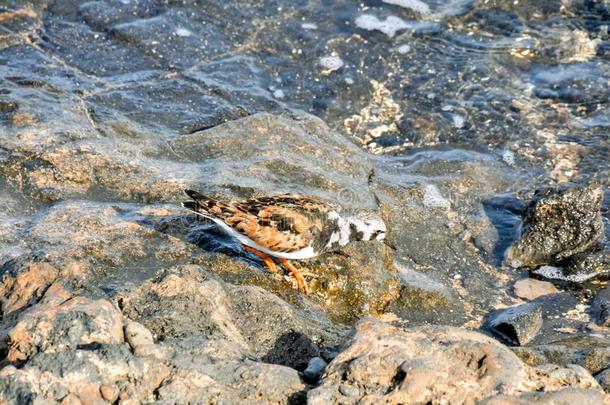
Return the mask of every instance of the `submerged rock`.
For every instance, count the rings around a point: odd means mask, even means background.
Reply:
[[[541,329],[543,324],[542,315],[542,309],[536,303],[529,303],[503,310],[489,319],[488,324],[492,331],[499,335],[506,340],[515,345],[525,345],[535,338]]]
[[[515,267],[523,266],[528,267],[559,263],[577,254],[582,253],[593,248],[600,242],[604,235],[601,209],[603,193],[601,188],[592,186],[578,188],[550,189],[537,191],[529,205],[525,214],[522,233],[520,238],[509,250],[506,256],[508,263]]]
[[[513,401],[521,393],[540,390],[555,391],[567,387],[584,389],[583,395],[602,399],[606,398],[594,378],[583,368],[576,366],[564,368],[555,366],[531,367],[524,364],[508,348],[491,338],[475,332],[446,326],[432,326],[405,328],[370,319],[366,319],[357,324],[355,333],[341,353],[329,364],[320,385],[308,393],[308,403],[317,404],[340,403],[344,404],[367,403],[460,403],[473,404],[480,400],[505,395]]]

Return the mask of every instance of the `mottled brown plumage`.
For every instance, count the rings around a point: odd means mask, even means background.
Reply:
[[[307,294],[309,290],[307,283],[296,267],[286,260],[300,260],[317,256],[325,252],[338,249],[353,240],[375,240],[383,241],[385,237],[385,226],[382,221],[352,217],[345,218],[338,214],[334,205],[314,198],[293,194],[257,198],[236,202],[225,203],[205,196],[193,190],[184,190],[194,201],[184,202],[183,206],[215,222],[228,233],[239,241],[245,249],[262,259],[268,269],[276,272],[277,268],[272,258],[277,258],[296,280],[299,288]]]
[[[194,192],[189,194],[197,204],[197,211],[222,220],[231,227],[254,241],[258,244],[276,252],[294,252],[308,247],[324,228],[327,215],[334,208],[330,204],[308,197],[292,194],[250,199],[238,202],[224,203]]]

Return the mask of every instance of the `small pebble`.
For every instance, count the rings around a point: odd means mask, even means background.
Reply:
[[[533,300],[541,296],[552,294],[560,292],[552,283],[529,278],[519,280],[514,284],[513,288],[515,296],[524,299],[529,300]]]
[[[107,401],[111,402],[111,403],[115,402],[118,397],[119,393],[119,390],[115,387],[106,384],[102,384],[100,387],[100,392],[103,398]]]
[[[318,381],[320,377],[326,368],[327,364],[322,358],[318,357],[314,357],[309,360],[307,368],[304,370],[303,375],[306,381],[310,382],[314,382]]]
[[[339,387],[339,392],[344,395],[348,397],[359,397],[360,395],[360,391],[357,387],[350,385],[346,383],[342,383]]]

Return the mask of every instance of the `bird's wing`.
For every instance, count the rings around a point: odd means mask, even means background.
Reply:
[[[322,201],[309,197],[297,195],[283,195],[250,199],[226,204],[204,196],[198,193],[186,191],[195,200],[197,207],[196,211],[202,214],[223,220],[228,225],[269,250],[288,253],[307,248],[322,231],[328,214],[332,209],[331,205]]]

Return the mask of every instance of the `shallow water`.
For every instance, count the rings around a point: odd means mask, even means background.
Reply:
[[[607,198],[610,169],[610,80],[610,3],[577,0],[525,2],[503,1],[305,1],[223,2],[131,0],[77,1],[8,1],[1,4],[0,35],[0,188],[0,206],[8,214],[2,217],[8,229],[20,215],[33,215],[59,201],[77,199],[111,202],[178,202],[181,184],[201,185],[221,193],[244,196],[263,190],[286,191],[330,188],[325,197],[341,196],[340,185],[349,183],[347,177],[317,168],[310,160],[305,175],[298,166],[260,166],[240,178],[219,165],[222,148],[201,152],[183,136],[258,112],[280,113],[295,108],[312,113],[372,155],[381,180],[399,189],[422,185],[427,209],[453,209],[464,223],[488,221],[494,226],[472,237],[488,263],[500,268],[504,249],[512,242],[519,224],[518,197],[526,197],[538,186],[594,180],[602,184]],[[3,260],[14,257],[20,244],[7,236],[2,252]],[[262,187],[257,177],[274,173],[273,187]],[[241,162],[244,169],[256,166],[258,160],[249,157]],[[465,182],[481,182],[476,191],[467,193]],[[61,175],[47,173],[61,163],[66,166]],[[360,198],[358,190],[350,190],[348,203]],[[249,154],[232,145],[236,154]],[[608,218],[608,197],[604,214]]]

